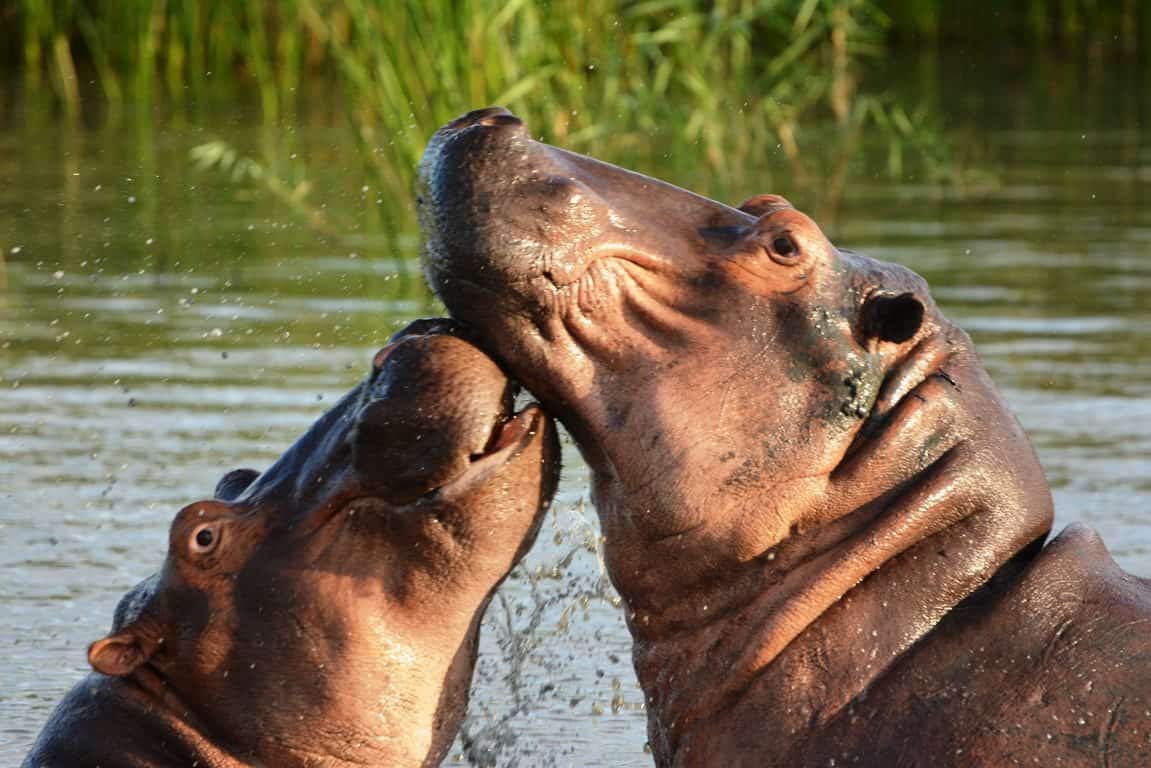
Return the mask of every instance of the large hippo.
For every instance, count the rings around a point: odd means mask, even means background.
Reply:
[[[512,387],[497,367],[471,344],[426,323],[406,331],[376,356],[373,371],[263,474],[241,469],[224,476],[214,498],[184,507],[173,521],[163,569],[128,593],[116,610],[112,631],[88,650],[93,672],[59,704],[25,763],[28,768],[307,766],[431,766],[442,760],[465,712],[482,611],[495,589],[531,544],[557,481],[559,454],[554,428],[536,405],[512,414]]]
[[[1151,594],[1146,583],[1119,570],[1094,532],[1074,525],[1049,542],[1053,502],[1035,452],[979,363],[968,336],[939,313],[923,280],[907,269],[834,248],[814,222],[776,195],[761,195],[735,209],[653,179],[534,141],[520,120],[500,108],[471,113],[437,131],[422,160],[419,202],[429,279],[454,316],[474,326],[485,346],[571,430],[590,465],[610,576],[625,601],[638,677],[647,697],[650,743],[659,766],[868,766],[1151,765]]]

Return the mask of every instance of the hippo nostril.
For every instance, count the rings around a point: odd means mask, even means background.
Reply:
[[[889,342],[902,343],[912,339],[919,331],[924,321],[925,307],[917,297],[910,293],[903,293],[898,295],[882,294],[873,295],[864,304],[861,314],[861,327],[865,336]]]
[[[516,116],[508,113],[504,113],[485,117],[478,121],[480,125],[493,127],[508,126],[523,126],[523,121]]]
[[[490,107],[471,111],[448,124],[445,128],[449,130],[461,130],[476,125],[493,125],[510,124],[509,118],[517,123],[521,122],[504,107]]]

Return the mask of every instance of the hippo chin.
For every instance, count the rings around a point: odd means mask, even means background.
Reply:
[[[426,766],[440,763],[465,713],[482,611],[496,588],[533,541],[558,479],[558,447],[554,427],[535,405],[513,415],[511,386],[498,367],[469,343],[447,332],[447,323],[413,324],[376,356],[373,373],[326,414],[265,473],[237,469],[220,481],[215,498],[185,506],[172,523],[168,554],[161,571],[129,592],[117,608],[112,632],[88,650],[93,672],[62,700],[27,759],[25,766]]]
[[[1151,765],[1151,594],[1146,583],[1119,571],[1094,533],[1075,525],[1044,546],[1053,519],[1050,493],[1035,453],[978,361],[969,337],[940,314],[921,278],[904,268],[834,248],[812,221],[778,196],[762,195],[734,209],[650,178],[533,141],[520,120],[501,109],[470,113],[438,131],[422,159],[419,201],[429,279],[454,316],[475,328],[481,342],[571,430],[591,466],[609,573],[627,606],[637,674],[647,697],[650,743],[659,765]]]

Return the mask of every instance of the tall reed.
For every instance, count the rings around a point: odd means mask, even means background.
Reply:
[[[750,164],[762,168],[764,156],[778,156],[778,166],[803,177],[805,132],[826,156],[843,157],[865,124],[882,128],[896,149],[891,157],[938,145],[904,107],[860,86],[862,63],[883,51],[889,20],[873,0],[396,0],[121,0],[19,0],[25,73],[31,80],[49,74],[61,104],[72,115],[90,107],[77,83],[79,67],[93,71],[102,102],[114,110],[129,101],[139,109],[163,98],[182,110],[202,109],[208,95],[244,82],[253,85],[266,121],[273,126],[293,113],[302,85],[317,75],[336,83],[376,188],[396,201],[409,198],[416,163],[429,134],[445,120],[477,106],[502,102],[524,116],[536,134],[569,147],[639,165],[707,167],[716,177],[735,178]],[[383,231],[410,231],[411,210],[381,205]],[[833,141],[806,128],[823,121],[839,126]]]
[[[872,113],[854,108],[859,59],[881,51],[884,17],[869,0],[650,0],[633,4],[609,0],[557,0],[547,4],[530,0],[434,0],[406,5],[404,14],[366,0],[291,0],[312,36],[323,41],[342,84],[359,139],[381,189],[392,195],[407,195],[416,162],[430,132],[447,119],[475,106],[498,103],[512,107],[544,139],[609,158],[626,156],[631,164],[675,165],[676,157],[725,175],[746,166],[750,157],[782,149],[781,165],[799,158],[798,127],[802,118],[821,112],[846,126]]]

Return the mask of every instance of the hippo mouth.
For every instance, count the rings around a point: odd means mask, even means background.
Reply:
[[[512,462],[546,426],[546,416],[537,404],[530,402],[515,408],[520,387],[468,339],[468,329],[448,319],[417,320],[395,336],[374,358],[372,376],[363,384],[354,412],[354,426],[349,435],[361,493],[403,505],[425,499],[438,499],[451,490],[469,488],[486,480],[489,474]]]
[[[440,474],[413,494],[402,494],[394,499],[392,493],[386,493],[381,497],[375,490],[357,495],[346,504],[360,508],[383,503],[383,509],[437,507],[454,500],[466,498],[471,492],[491,481],[529,448],[534,441],[544,433],[548,417],[539,405],[533,402],[518,411],[508,410],[506,414],[497,417],[491,427],[487,442],[482,451],[460,456],[452,464],[450,473]]]
[[[468,457],[469,464],[463,473],[432,489],[423,495],[428,497],[441,496],[447,491],[481,482],[493,471],[506,464],[524,451],[540,431],[546,417],[541,407],[533,402],[519,411],[498,419],[492,430],[487,448],[482,452]]]

